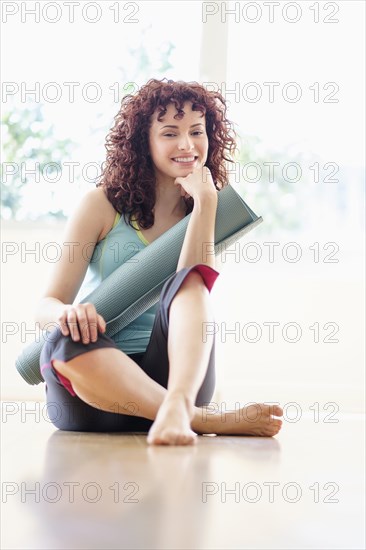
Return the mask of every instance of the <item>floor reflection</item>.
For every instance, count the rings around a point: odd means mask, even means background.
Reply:
[[[199,548],[201,535],[208,526],[206,521],[209,507],[201,502],[201,481],[210,477],[210,454],[199,445],[183,447],[150,447],[143,443],[144,439],[138,438],[140,445],[136,445],[136,441],[119,434],[90,434],[55,431],[48,440],[41,483],[41,502],[33,507],[36,517],[41,519],[44,533],[51,548]]]

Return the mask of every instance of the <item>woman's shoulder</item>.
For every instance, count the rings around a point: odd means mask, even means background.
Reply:
[[[97,187],[87,192],[95,199],[96,204],[100,210],[99,210],[102,214],[104,221],[103,227],[101,232],[98,238],[98,242],[104,239],[105,237],[113,227],[116,217],[117,211],[107,197],[102,187]]]

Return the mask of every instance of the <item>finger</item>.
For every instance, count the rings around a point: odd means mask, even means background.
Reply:
[[[213,181],[212,176],[210,171],[206,166],[206,170],[204,176],[204,182],[213,183]]]
[[[77,317],[77,319],[79,327],[78,326],[81,336],[81,338],[84,343],[88,343],[90,340],[90,336],[88,322],[85,307],[78,306],[76,309]]]
[[[106,329],[106,323],[103,317],[102,316],[98,314],[97,317],[98,322],[98,326],[101,332],[104,332]]]
[[[60,327],[62,334],[66,336],[69,334],[69,330],[67,324],[67,316],[65,311],[64,314],[58,319]]]
[[[94,342],[96,341],[98,336],[97,331],[97,315],[96,310],[94,304],[88,304],[90,303],[86,304],[85,305],[85,314],[87,319],[87,323],[89,334],[89,339]]]
[[[74,308],[72,308],[68,310],[67,315],[67,321],[68,327],[70,331],[70,334],[73,340],[79,340],[80,337],[77,324],[77,319],[76,312]]]

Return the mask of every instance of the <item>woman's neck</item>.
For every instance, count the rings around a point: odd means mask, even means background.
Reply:
[[[179,218],[185,215],[186,211],[186,205],[184,199],[180,194],[180,188],[174,187],[165,187],[162,189],[161,187],[157,187],[156,196],[156,200],[154,208],[154,213],[157,215],[168,216],[174,218]]]

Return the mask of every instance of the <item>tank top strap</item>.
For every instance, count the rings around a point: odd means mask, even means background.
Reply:
[[[112,229],[116,226],[119,221],[121,217],[121,214],[118,212],[117,211],[115,218],[112,228]]]
[[[148,245],[150,244],[142,234],[136,218],[134,217],[135,216],[131,217],[131,223],[133,226],[137,235],[144,245]]]
[[[135,231],[135,233],[142,243],[146,246],[150,244],[142,234],[135,216],[132,216],[130,221],[133,227],[133,230],[129,224],[125,224],[130,228],[130,230]],[[113,225],[111,230],[113,230],[121,219],[121,214],[117,212],[115,218]]]

